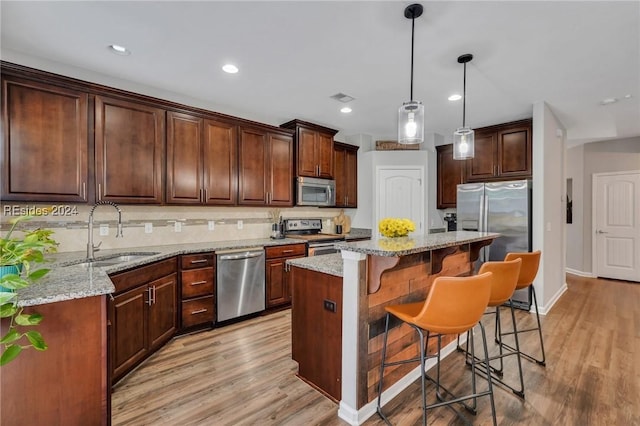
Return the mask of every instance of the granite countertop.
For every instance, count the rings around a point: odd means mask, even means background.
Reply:
[[[343,262],[341,253],[332,253],[323,255],[286,260],[287,265],[295,266],[315,271],[340,277],[343,277]]]
[[[59,253],[48,256],[52,263],[42,265],[51,271],[36,284],[18,291],[18,305],[23,306],[32,306],[68,300],[114,293],[115,288],[108,275],[179,255],[230,249],[249,248],[294,244],[299,244],[299,240],[285,238],[277,240],[269,239],[260,239],[225,241],[221,241],[206,243],[183,244],[104,250],[97,252],[95,257],[97,261],[120,255],[150,254],[144,258],[109,266],[99,267],[91,265],[80,265],[86,258],[86,252],[71,252]]]
[[[335,246],[337,249],[373,255],[390,257],[401,256],[454,246],[490,239],[495,239],[501,235],[497,233],[462,231],[451,232],[393,238],[375,238],[369,241],[362,241],[349,243],[348,241],[336,243]]]
[[[345,235],[345,241],[348,241],[352,239],[371,238],[372,234],[372,233],[371,229],[359,228],[351,228],[349,233]]]

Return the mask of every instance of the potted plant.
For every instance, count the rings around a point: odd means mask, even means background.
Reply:
[[[23,232],[22,237],[13,236],[16,226],[21,222],[31,219],[32,216],[20,216],[9,221],[12,225],[8,233],[0,239],[0,319],[6,318],[3,322],[8,323],[8,328],[2,330],[0,338],[0,366],[4,365],[16,358],[22,350],[31,347],[41,351],[46,350],[47,346],[41,334],[32,328],[42,321],[42,316],[37,313],[25,314],[22,307],[18,306],[18,296],[15,291],[29,286],[37,282],[50,271],[46,268],[39,268],[35,265],[45,262],[45,253],[55,252],[57,244],[51,237],[53,231],[44,229],[38,229]]]

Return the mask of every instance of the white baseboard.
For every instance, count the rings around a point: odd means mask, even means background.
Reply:
[[[594,276],[593,273],[589,272],[585,272],[576,270],[569,268],[565,268],[565,272],[568,273],[582,277],[591,278],[595,278],[595,274]]]
[[[566,283],[563,283],[563,284],[560,289],[556,292],[548,303],[544,306],[540,307],[539,312],[540,315],[545,315],[550,311],[553,306],[559,299],[563,293],[567,291],[568,288]],[[535,308],[532,304],[532,308],[531,312],[535,312]]]
[[[376,414],[377,400],[372,400],[357,411],[352,408],[347,406],[340,402],[338,413],[339,418],[354,426],[363,424],[367,419]],[[420,378],[420,366],[417,367],[391,386],[382,394],[381,403],[383,407],[388,402],[394,398],[416,380]],[[456,350],[457,341],[453,341],[446,346],[441,350],[441,359],[443,359]],[[425,370],[428,370],[436,365],[436,359],[428,359],[425,364]],[[460,336],[460,343],[466,342],[466,333]]]

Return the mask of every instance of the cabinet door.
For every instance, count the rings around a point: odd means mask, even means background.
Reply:
[[[346,149],[339,147],[334,147],[334,170],[336,198],[335,205],[337,207],[346,207],[346,171],[345,167],[346,161]]]
[[[269,181],[268,190],[269,194],[268,201],[268,205],[279,206],[293,206],[294,202],[293,181],[294,181],[293,170],[293,163],[294,159],[293,152],[293,139],[291,136],[276,134],[269,134],[269,161],[268,165],[269,175]]]
[[[318,172],[317,176],[321,178],[333,179],[334,175],[334,166],[333,162],[334,156],[333,152],[334,144],[333,137],[334,136],[318,132],[316,142],[316,159],[318,167]]]
[[[267,162],[269,157],[267,136],[265,132],[259,130],[247,129],[241,129],[240,133],[238,153],[239,151],[238,204],[243,205],[267,205],[267,190],[268,166]]]
[[[298,176],[316,177],[318,169],[317,168],[316,155],[315,151],[316,147],[317,132],[303,128],[298,128],[297,132],[297,160]]]
[[[346,200],[345,207],[352,208],[357,208],[357,190],[358,186],[357,171],[357,149],[345,149],[345,170],[344,174],[345,178],[345,188]]]
[[[216,205],[234,205],[237,201],[237,164],[238,158],[237,149],[238,145],[237,136],[237,128],[235,124],[206,119],[205,124],[203,150],[202,155],[204,166],[204,190],[203,199],[205,204]]]
[[[87,162],[88,138],[88,95],[81,92],[14,78],[2,78],[2,119],[3,124],[2,155],[2,200],[71,202],[87,202],[86,194],[88,173]]]
[[[436,146],[437,152],[437,209],[456,208],[457,190],[457,185],[463,183],[464,179],[464,170],[466,162],[453,159],[453,144]]]
[[[175,273],[152,282],[148,284],[149,291],[153,298],[153,302],[149,308],[149,319],[148,323],[149,337],[149,345],[151,350],[155,349],[173,337],[177,329],[177,324],[178,320],[177,313],[177,280]]]
[[[111,353],[113,357],[111,364],[113,373],[112,378],[114,382],[118,379],[138,362],[145,357],[148,351],[147,313],[148,309],[148,287],[144,285],[136,288],[114,297],[111,322],[112,335],[110,340],[112,347]]]
[[[474,158],[467,161],[466,181],[470,182],[477,181],[482,181],[493,178],[497,175],[497,150],[496,131],[492,132],[476,132],[475,137]]]
[[[497,135],[498,163],[498,174],[502,177],[530,177],[532,174],[532,163],[531,128],[527,126],[520,126],[499,131]]]
[[[172,112],[167,112],[167,188],[166,201],[170,204],[199,204],[202,200],[202,161],[201,144],[203,120],[190,115]]]
[[[284,304],[290,302],[290,296],[285,281],[285,264],[286,258],[279,258],[281,259],[267,260],[266,263],[266,274],[265,278],[266,286],[266,306],[268,308]]]
[[[95,96],[95,147],[97,199],[118,202],[143,204],[147,203],[159,204],[162,200],[162,167],[164,135],[165,111],[137,103]]]

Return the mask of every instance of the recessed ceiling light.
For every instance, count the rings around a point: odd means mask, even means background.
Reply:
[[[222,67],[223,71],[224,71],[228,73],[233,74],[237,73],[240,70],[235,65],[231,64],[226,64]]]
[[[461,99],[463,97],[459,94],[453,94],[447,98],[449,99],[447,100],[452,101],[456,101]]]
[[[618,102],[618,99],[614,97],[610,98],[606,98],[601,101],[600,102],[601,105],[609,105]]]
[[[628,94],[624,96],[625,99],[629,99],[633,97],[632,96],[631,94]]]
[[[352,109],[350,107],[346,107],[346,106],[340,109],[341,112],[346,114],[352,112]]]
[[[120,55],[127,56],[131,54],[131,52],[125,47],[120,45],[114,44],[113,44],[109,46],[109,48],[112,52],[113,53]]]

